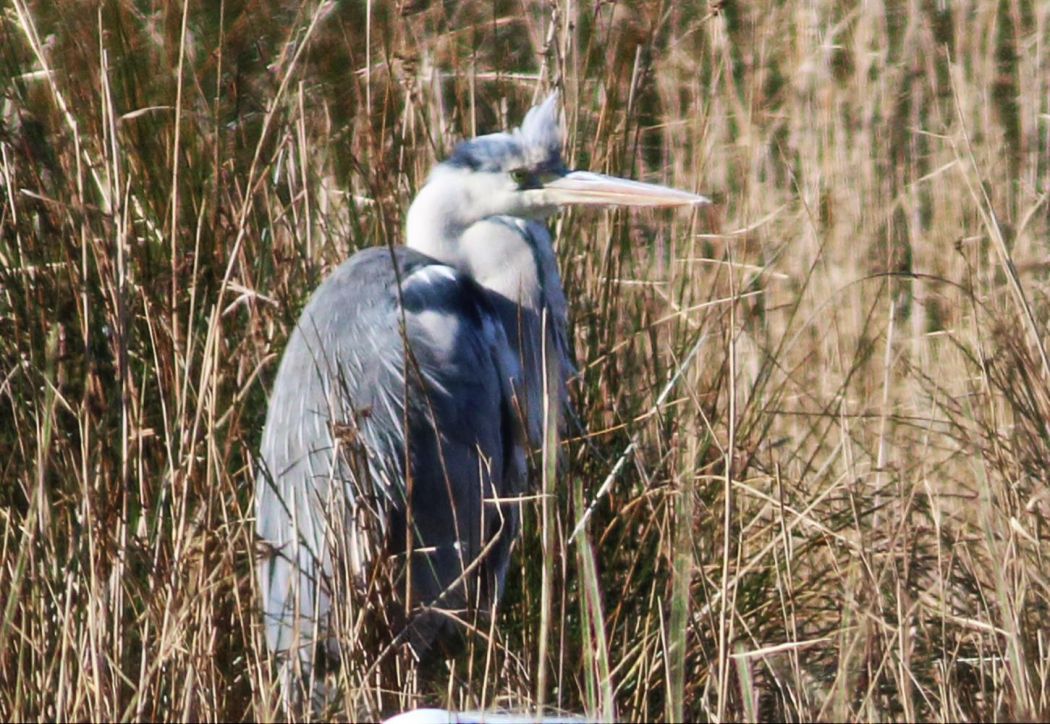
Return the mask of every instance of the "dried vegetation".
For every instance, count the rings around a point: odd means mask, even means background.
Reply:
[[[324,274],[359,247],[400,240],[403,211],[430,166],[460,137],[512,124],[547,86],[563,90],[573,164],[713,194],[718,205],[704,212],[568,213],[555,222],[581,374],[572,390],[588,436],[565,441],[569,460],[547,509],[531,501],[495,638],[451,661],[438,693],[400,667],[344,667],[343,716],[362,719],[424,702],[459,707],[547,706],[629,719],[1033,719],[1050,715],[1050,529],[1050,375],[1046,353],[1050,171],[1050,3],[1028,0],[761,3],[318,2],[10,1],[0,8],[0,590],[0,719],[263,719],[275,716],[274,684],[261,643],[254,581],[251,482],[269,382],[299,309]]]

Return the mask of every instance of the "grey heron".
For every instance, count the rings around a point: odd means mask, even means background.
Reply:
[[[312,689],[309,680],[319,656],[339,657],[331,611],[343,592],[336,579],[363,586],[366,569],[379,557],[401,561],[397,590],[409,615],[406,637],[415,649],[425,650],[456,616],[493,605],[500,596],[519,522],[515,498],[527,489],[526,452],[542,443],[545,400],[563,405],[565,380],[574,372],[566,331],[566,301],[545,219],[563,205],[675,206],[707,202],[703,197],[671,188],[570,169],[562,162],[563,131],[556,94],[529,111],[520,128],[460,142],[448,159],[436,166],[408,209],[405,247],[378,247],[361,250],[339,266],[313,293],[287,343],[270,396],[255,491],[256,527],[264,552],[257,563],[267,645],[279,662],[285,696]],[[552,370],[557,390],[544,398],[544,372]]]

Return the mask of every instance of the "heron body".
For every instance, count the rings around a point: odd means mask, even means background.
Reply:
[[[506,497],[524,481],[524,455],[514,441],[515,420],[509,387],[517,368],[500,325],[482,290],[466,276],[409,248],[372,248],[355,255],[336,270],[314,293],[288,343],[279,371],[262,444],[268,474],[257,490],[258,534],[275,552],[261,563],[267,643],[274,652],[313,646],[315,626],[326,627],[337,557],[355,572],[364,571],[378,541],[389,540],[391,554],[404,554],[407,506],[406,463],[413,472],[412,506],[419,556],[414,556],[412,587],[420,599],[452,609],[464,608],[470,595],[462,586],[445,590],[479,554],[483,541],[506,529],[506,547],[517,529],[517,510],[508,506],[483,511],[482,500]],[[497,565],[486,578],[502,579],[506,557],[491,556]],[[446,486],[446,478],[468,484]]]
[[[566,203],[676,206],[705,201],[701,197],[663,187],[566,169],[561,159],[562,133],[555,96],[530,111],[520,129],[465,141],[435,169],[407,212],[407,247],[365,249],[342,264],[315,290],[290,337],[271,393],[256,485],[257,532],[266,550],[258,564],[267,645],[280,661],[286,693],[309,678],[319,651],[339,658],[331,611],[342,591],[335,580],[363,586],[367,568],[381,555],[404,561],[397,589],[408,597],[398,603],[411,611],[408,638],[416,650],[424,650],[458,617],[492,606],[500,595],[519,521],[515,499],[527,486],[526,453],[543,439],[545,371],[548,378],[548,406],[560,407],[572,365],[566,330],[566,303],[549,234],[541,221]]]

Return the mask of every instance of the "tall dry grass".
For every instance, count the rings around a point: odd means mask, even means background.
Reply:
[[[1033,0],[758,3],[347,3],[9,0],[0,14],[0,606],[0,719],[211,719],[276,717],[274,684],[261,641],[253,569],[252,477],[269,382],[299,309],[324,274],[358,248],[400,239],[403,211],[428,169],[458,138],[510,125],[549,86],[563,90],[573,164],[711,193],[719,203],[710,212],[568,213],[555,221],[580,371],[572,391],[588,436],[566,442],[569,458],[547,509],[530,502],[493,645],[450,661],[443,684],[420,700],[406,671],[343,671],[343,717],[366,718],[418,703],[465,707],[548,707],[630,719],[1036,719],[1050,714],[1050,543],[1050,379],[1046,348],[1050,171],[1050,4]]]

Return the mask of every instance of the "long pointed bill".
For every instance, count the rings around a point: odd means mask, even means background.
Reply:
[[[667,207],[710,203],[709,198],[659,185],[640,182],[584,171],[574,171],[543,186],[547,200],[554,204],[614,205],[644,207]]]

